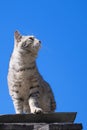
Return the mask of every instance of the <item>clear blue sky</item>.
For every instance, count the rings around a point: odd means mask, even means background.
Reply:
[[[11,99],[8,92],[7,79],[8,66],[9,60],[13,47],[14,41],[14,37],[13,35],[15,30],[19,30],[24,35],[32,34],[39,38],[42,42],[42,47],[39,54],[37,61],[38,66],[40,71],[43,76],[51,85],[54,92],[57,103],[57,107],[56,111],[61,112],[78,112],[75,122],[82,122],[84,126],[84,130],[86,130],[87,124],[87,0],[2,0],[0,3],[0,59],[0,110],[0,114],[8,114],[15,113]]]

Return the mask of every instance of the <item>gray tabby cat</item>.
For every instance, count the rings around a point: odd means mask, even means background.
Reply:
[[[48,83],[43,79],[38,70],[36,64],[36,58],[41,45],[41,42],[33,36],[23,36],[17,31],[16,30],[14,37],[15,37],[13,53],[12,54],[9,65],[8,80],[9,92],[12,98],[16,113],[18,114],[27,113],[42,113],[54,112],[56,105],[52,90],[51,89]]]

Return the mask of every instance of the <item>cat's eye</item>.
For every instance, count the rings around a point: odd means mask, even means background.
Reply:
[[[23,49],[24,48],[28,47],[27,41],[26,43],[25,41],[22,45]]]

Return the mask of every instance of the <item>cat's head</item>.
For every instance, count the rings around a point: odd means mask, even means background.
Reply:
[[[41,45],[41,41],[36,38],[33,36],[32,35],[28,36],[22,36],[17,30],[14,34],[15,42],[15,47],[16,51],[20,52],[22,54],[23,53],[24,54],[28,54],[37,55],[39,48],[40,50]]]

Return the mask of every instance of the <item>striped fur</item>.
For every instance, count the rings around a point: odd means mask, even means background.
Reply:
[[[25,113],[39,113],[43,112],[45,113],[52,112],[55,110],[56,106],[55,100],[51,88],[47,82],[43,79],[39,72],[37,68],[36,62],[36,58],[41,44],[41,42],[33,36],[21,36],[19,32],[17,31],[16,30],[14,37],[15,35],[15,42],[13,52],[10,61],[9,65],[8,80],[9,92],[12,98],[16,113],[18,114]]]

